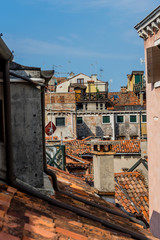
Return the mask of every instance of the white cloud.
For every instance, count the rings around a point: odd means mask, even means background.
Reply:
[[[81,58],[86,58],[107,59],[119,59],[123,60],[130,59],[137,57],[136,55],[132,55],[117,53],[101,52],[88,50],[81,47],[70,47],[52,42],[47,42],[39,40],[31,39],[17,39],[12,36],[12,38],[6,39],[7,44],[10,48],[14,50],[16,56],[17,54],[23,56],[23,54],[26,55],[44,55],[45,57],[50,56],[58,56],[62,57],[67,56],[75,56]]]
[[[71,8],[72,9],[80,10],[88,8],[92,9],[101,8],[106,8],[110,7],[114,9],[117,9],[121,11],[125,11],[127,10],[131,12],[129,13],[138,12],[146,12],[146,9],[154,9],[157,5],[158,7],[159,2],[160,1],[156,0],[153,2],[153,0],[113,0],[115,1],[109,0],[32,0],[32,3],[37,2],[47,2],[52,5],[57,6],[67,6]],[[27,0],[29,1],[31,0]]]

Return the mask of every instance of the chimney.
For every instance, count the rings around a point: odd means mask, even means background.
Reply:
[[[92,74],[91,76],[91,80],[95,82],[97,81],[97,74]]]
[[[94,143],[92,147],[93,149],[93,157],[94,177],[94,186],[97,190],[98,194],[104,199],[111,202],[114,202],[115,191],[114,174],[114,152],[112,152],[112,147],[111,142],[108,142],[108,144],[105,140],[105,142],[100,142]]]
[[[122,93],[126,93],[127,91],[127,87],[125,86],[121,86],[121,88],[120,92]]]

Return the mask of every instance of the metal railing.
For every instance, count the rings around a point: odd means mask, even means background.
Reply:
[[[134,83],[133,90],[135,92],[139,92],[147,90],[146,89],[146,83],[145,82],[141,83],[142,82],[135,84]]]
[[[61,144],[63,145],[54,145],[50,146],[50,145],[48,146],[47,144],[46,149],[46,154],[47,164],[49,164],[49,165],[65,171],[66,162],[65,155],[65,145]]]
[[[97,92],[95,93],[77,93],[75,94],[76,98],[76,102],[88,102],[92,101],[91,102],[95,101],[95,102],[99,101],[103,101],[101,102],[106,101],[104,102],[109,101],[108,98],[108,92]]]

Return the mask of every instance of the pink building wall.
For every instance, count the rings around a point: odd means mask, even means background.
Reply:
[[[147,100],[147,122],[148,144],[148,155],[149,173],[148,171],[149,177],[149,205],[150,225],[150,229],[153,234],[157,237],[160,238],[160,87],[156,88],[154,88],[154,84],[152,83],[148,83],[147,74],[147,61],[146,50],[147,48],[155,46],[155,42],[159,39],[160,39],[160,29],[158,32],[153,35],[148,37],[148,39],[144,41],[145,58],[146,68],[146,78]]]

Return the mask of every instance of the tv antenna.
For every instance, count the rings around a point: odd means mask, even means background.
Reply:
[[[144,62],[145,64],[145,59],[141,58],[140,59],[141,66]]]

